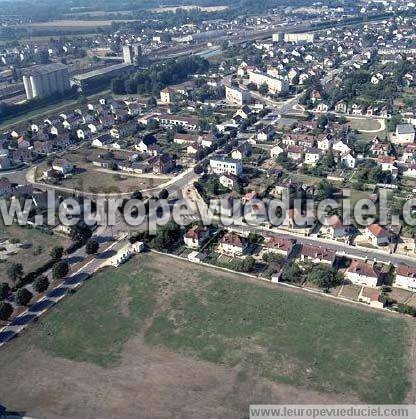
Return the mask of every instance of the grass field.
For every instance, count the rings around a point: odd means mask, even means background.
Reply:
[[[79,190],[92,193],[123,193],[132,192],[139,189],[144,190],[158,186],[166,181],[166,179],[158,179],[126,175],[120,172],[115,171],[114,173],[106,172],[99,169],[90,169],[74,174],[71,178],[65,179],[59,182],[58,186]],[[37,173],[42,173],[42,167],[38,168]]]
[[[278,383],[283,383],[328,394],[341,394],[371,403],[402,403],[410,387],[408,369],[409,328],[405,320],[309,296],[251,282],[238,276],[195,267],[183,262],[156,255],[143,254],[116,270],[107,271],[97,275],[75,294],[61,303],[45,316],[35,333],[29,333],[18,342],[27,347],[34,345],[55,356],[115,368],[122,358],[124,344],[134,337],[140,335],[148,347],[168,349],[186,356],[238,369],[240,378],[256,376]],[[4,360],[0,354],[0,366]]]
[[[118,23],[130,21],[128,19],[116,20],[72,20],[69,19],[65,20],[54,20],[46,22],[38,22],[27,25],[30,28],[36,29],[51,28],[67,29],[68,28],[95,28],[109,26],[114,22],[115,23],[120,22]]]
[[[381,128],[381,125],[379,121],[373,119],[367,118],[355,118],[350,120],[349,119],[348,124],[351,128],[351,129],[360,131],[362,130],[366,131],[370,131],[377,130]]]
[[[70,242],[70,240],[59,236],[51,235],[46,234],[39,230],[26,228],[23,228],[17,225],[7,226],[0,224],[0,239],[18,239],[20,243],[24,243],[28,245],[27,248],[21,248],[13,255],[9,256],[5,262],[0,263],[0,282],[6,278],[8,263],[22,263],[25,273],[32,271],[41,266],[50,259],[49,254],[50,250],[55,246],[61,246],[66,247]]]

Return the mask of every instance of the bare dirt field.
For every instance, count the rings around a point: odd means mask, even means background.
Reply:
[[[308,296],[299,291],[290,291],[235,275],[193,265],[165,256],[147,253],[135,258],[117,270],[107,270],[95,276],[73,295],[69,296],[19,337],[0,350],[0,404],[12,410],[43,418],[238,418],[247,417],[249,403],[351,403],[363,401],[403,401],[409,387],[406,383],[414,375],[407,363],[407,356],[414,357],[414,353],[404,349],[411,339],[408,334],[413,328],[402,318]],[[414,399],[412,391],[406,396],[409,401]]]
[[[89,364],[76,362],[52,356],[39,349],[31,348],[20,356],[20,367],[18,371],[2,367],[2,401],[8,408],[43,418],[129,418],[133,417],[148,418],[240,418],[248,410],[248,402],[301,403],[341,403],[343,399],[342,395],[328,395],[279,383],[275,383],[257,378],[241,377],[237,369],[231,368],[189,358],[161,348],[156,349],[145,346],[140,338],[134,338],[125,345],[121,365],[110,369]],[[5,387],[3,379],[14,377],[13,382]]]

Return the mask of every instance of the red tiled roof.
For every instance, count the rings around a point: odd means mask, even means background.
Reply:
[[[246,244],[246,239],[234,233],[227,233],[221,238],[220,242],[226,244],[234,246],[242,247]]]
[[[376,237],[388,237],[388,232],[382,227],[378,224],[372,224],[366,227],[368,231],[369,231]]]
[[[291,251],[293,246],[296,242],[296,241],[297,240],[280,237],[278,237],[272,236],[267,239],[266,243],[266,247],[270,249],[279,249],[283,251],[289,252]]]
[[[397,266],[396,270],[396,274],[399,275],[407,277],[416,278],[416,268],[410,267],[409,266],[400,264],[400,265]]]
[[[373,265],[371,265],[363,261],[357,260],[353,260],[351,263],[349,269],[348,267],[348,272],[350,272],[365,276],[370,277],[378,278],[378,275],[374,269]]]
[[[318,246],[306,245],[305,243],[302,247],[301,253],[303,256],[317,259],[332,261],[335,257],[335,252],[329,249]]]

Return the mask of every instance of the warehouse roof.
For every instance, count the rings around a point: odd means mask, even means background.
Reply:
[[[117,64],[106,67],[91,71],[86,73],[73,76],[73,79],[81,81],[82,80],[87,80],[96,77],[105,75],[108,73],[119,70],[132,68],[132,64],[121,63]]]
[[[53,64],[37,65],[33,66],[22,70],[22,74],[28,76],[32,76],[48,74],[56,71],[61,70],[68,69],[68,66],[60,63],[51,63]]]

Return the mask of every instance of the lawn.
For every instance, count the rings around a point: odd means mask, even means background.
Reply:
[[[125,193],[137,190],[144,190],[158,186],[166,181],[166,179],[159,179],[143,177],[140,177],[136,175],[130,175],[115,171],[113,172],[98,169],[91,165],[92,166],[88,170],[82,169],[68,178],[60,181],[55,185],[65,188],[69,188],[92,193]],[[41,174],[46,165],[42,165],[37,170],[37,174]]]
[[[46,329],[48,333],[42,334],[42,338],[37,341],[40,347],[50,351],[55,354],[69,359],[94,363],[103,366],[111,366],[119,361],[122,348],[127,339],[138,332],[144,325],[144,320],[152,314],[155,304],[156,284],[152,281],[151,271],[131,269],[135,266],[131,262],[120,267],[116,272],[112,270],[103,272],[84,285],[77,294],[67,299],[46,316]]]
[[[243,376],[258,376],[274,381],[327,393],[349,394],[367,403],[402,403],[410,387],[408,369],[409,328],[406,320],[249,281],[243,277],[194,266],[164,256],[143,254],[116,270],[109,270],[96,275],[75,294],[66,299],[43,318],[36,334],[31,334],[32,343],[55,355],[78,361],[85,361],[104,366],[114,366],[121,359],[123,346],[130,338],[140,335],[150,347],[163,347],[189,356],[239,369]]]
[[[11,239],[18,239],[20,244],[26,243],[25,248],[21,248],[13,255],[8,256],[7,261],[0,263],[0,282],[6,278],[7,267],[9,263],[22,263],[25,274],[36,269],[46,263],[50,258],[49,253],[53,246],[61,246],[66,247],[70,242],[70,240],[59,236],[47,234],[39,230],[21,227],[15,224],[11,226],[5,226],[0,222],[0,240]]]
[[[351,128],[351,129],[360,131],[362,130],[366,131],[370,131],[377,130],[381,128],[381,125],[379,121],[373,119],[367,118],[351,118],[353,119],[349,119],[348,124]]]

